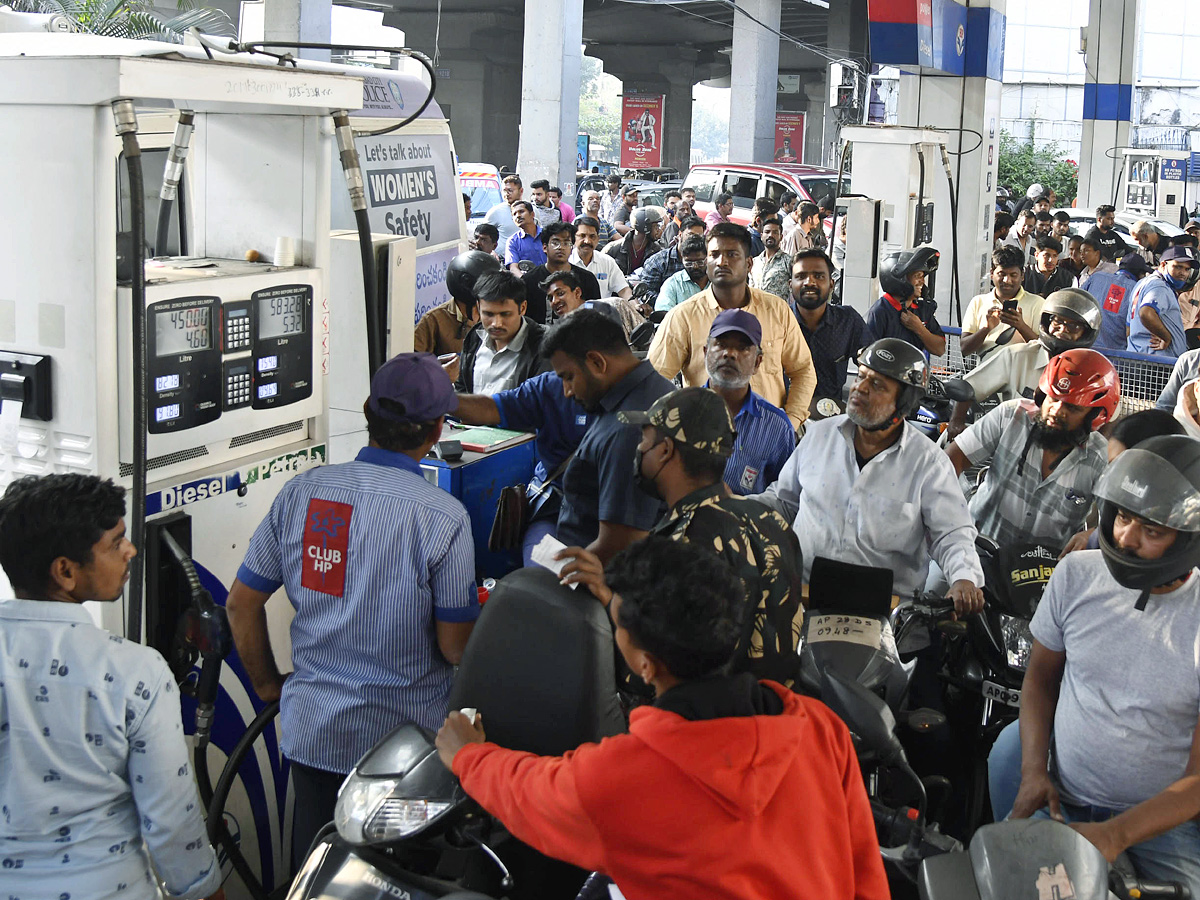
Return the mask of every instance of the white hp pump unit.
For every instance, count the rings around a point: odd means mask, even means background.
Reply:
[[[375,252],[366,241],[362,279],[330,298],[330,191],[350,188],[360,235],[369,237],[362,186],[347,113],[364,106],[363,81],[337,66],[209,49],[66,34],[0,35],[0,205],[9,220],[0,250],[0,486],[26,474],[81,473],[110,477],[129,488],[127,520],[140,553],[124,601],[88,607],[100,626],[159,648],[196,703],[197,774],[206,803],[208,763],[216,770],[271,713],[249,690],[249,679],[234,655],[221,667],[223,601],[255,528],[290,475],[327,459],[329,333],[344,323],[368,345],[352,348],[364,381],[384,352],[386,314],[375,295]],[[291,807],[277,740],[255,746],[252,765],[230,780],[226,814],[209,818],[210,833],[241,878],[226,884],[231,897],[262,896],[289,876]],[[287,671],[291,606],[281,591],[266,607],[273,646]],[[330,173],[339,157],[347,176],[334,186]],[[223,714],[212,720],[218,693]],[[180,621],[190,636],[179,645]]]
[[[954,210],[945,133],[934,129],[887,126],[848,126],[841,129],[841,138],[850,148],[851,181],[855,195],[838,199],[839,217],[846,216],[846,261],[843,276],[842,301],[864,315],[881,295],[877,275],[879,261],[889,253],[929,245],[939,250],[945,260],[954,258]],[[947,313],[950,290],[943,290],[939,296],[943,317]],[[933,296],[934,286],[929,284],[924,296]]]
[[[1187,152],[1150,149],[1126,149],[1120,150],[1123,160],[1120,189],[1118,193],[1119,208],[1125,212],[1145,218],[1155,218],[1180,226],[1184,224],[1188,207],[1187,203],[1188,167],[1191,154]]]

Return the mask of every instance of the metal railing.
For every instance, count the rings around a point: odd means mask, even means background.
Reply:
[[[1168,382],[1175,362],[1174,358],[1163,358],[1113,350],[1101,350],[1103,354],[1112,362],[1121,381],[1122,403],[1118,410],[1117,417],[1153,407]],[[961,329],[948,326],[943,329],[947,338],[947,349],[944,356],[931,359],[931,367],[933,374],[943,377],[956,377],[972,370],[979,364],[979,356],[972,354],[963,358],[960,346]]]

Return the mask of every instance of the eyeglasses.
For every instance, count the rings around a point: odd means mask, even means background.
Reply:
[[[1049,320],[1049,327],[1056,327],[1070,335],[1076,337],[1081,336],[1085,331],[1087,326],[1077,321],[1068,319],[1052,314]]]
[[[572,246],[571,242],[558,239],[550,239],[548,242],[548,246],[553,248],[560,249]]]

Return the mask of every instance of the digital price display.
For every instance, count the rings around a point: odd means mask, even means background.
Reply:
[[[257,368],[258,372],[267,372],[275,370],[278,366],[278,355],[272,355],[259,358],[257,361]]]
[[[178,389],[180,386],[180,377],[178,373],[156,377],[154,381],[155,391],[159,393]]]
[[[181,408],[180,404],[173,404],[155,408],[155,421],[159,423],[177,419],[181,414]]]
[[[257,398],[264,399],[277,396],[278,390],[278,382],[271,382],[265,384],[259,385],[257,391]]]
[[[302,333],[305,329],[306,307],[306,296],[303,292],[276,296],[263,296],[258,299],[258,315],[257,334],[259,339],[277,338]]]
[[[211,306],[205,305],[158,312],[155,316],[156,352],[157,357],[182,355],[212,349]]]

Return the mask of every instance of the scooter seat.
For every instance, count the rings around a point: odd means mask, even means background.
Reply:
[[[617,695],[612,628],[606,610],[583,588],[575,590],[560,585],[555,574],[540,566],[515,570],[497,583],[472,632],[451,692],[450,709],[473,707],[479,711],[488,739],[504,747],[544,755],[560,755],[583,744],[627,730]]]

